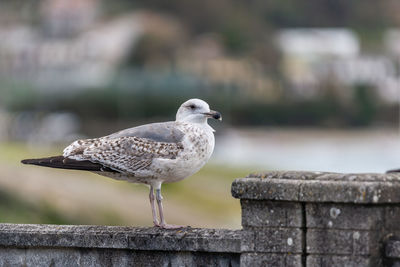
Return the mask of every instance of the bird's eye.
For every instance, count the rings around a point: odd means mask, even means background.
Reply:
[[[197,107],[193,104],[191,104],[190,106],[189,104],[189,108],[193,110]]]

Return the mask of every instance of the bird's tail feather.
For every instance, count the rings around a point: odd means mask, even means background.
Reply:
[[[25,159],[20,162],[26,164],[42,166],[54,168],[68,169],[79,170],[94,171],[98,171],[117,172],[101,164],[92,162],[87,160],[81,161],[63,157],[64,156],[54,156],[52,157],[43,158],[35,159]]]

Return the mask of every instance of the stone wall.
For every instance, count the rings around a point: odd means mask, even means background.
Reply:
[[[0,224],[0,266],[240,266],[400,266],[400,174],[344,174],[309,172],[270,172],[253,174],[245,178],[235,180],[232,186],[232,195],[241,200],[243,230],[207,229],[198,229],[186,228],[175,230],[165,230],[154,228],[117,227],[109,226],[73,226]]]
[[[34,225],[0,224],[0,266],[194,266],[198,265],[205,266],[239,266],[239,262],[241,247],[241,232],[232,230],[198,229],[163,230],[156,228],[143,228],[104,226],[77,226],[55,225]]]
[[[264,266],[268,265],[278,257],[280,266],[391,266],[396,263],[400,265],[400,242],[396,241],[400,235],[400,174],[346,174],[307,172],[269,172],[250,175],[246,178],[236,180],[231,187],[233,196],[241,199],[242,211],[242,222],[243,230],[253,232],[255,245],[254,252],[241,253],[241,261],[243,265]]]

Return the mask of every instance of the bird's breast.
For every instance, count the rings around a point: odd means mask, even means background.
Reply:
[[[187,157],[189,161],[192,159],[198,162],[204,162],[203,164],[208,161],[211,156],[214,149],[215,140],[214,139],[214,135],[212,131],[210,126],[209,128],[203,127],[199,127],[192,124],[187,131],[186,135],[182,143],[184,148],[181,154],[182,157]]]
[[[160,166],[159,170],[163,172],[160,176],[166,177],[165,182],[176,182],[194,174],[204,166],[211,156],[214,148],[214,136],[212,131],[208,129],[204,129],[200,127],[193,126],[192,128],[188,127],[185,129],[185,136],[182,141],[183,148],[174,160],[165,160],[161,159],[155,160],[153,167]]]

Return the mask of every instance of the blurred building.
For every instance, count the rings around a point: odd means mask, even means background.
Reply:
[[[374,88],[381,99],[386,102],[396,102],[400,101],[398,96],[399,92],[399,78],[396,72],[396,60],[388,55],[382,54],[378,55],[365,53],[361,52],[361,45],[356,33],[348,29],[340,28],[303,28],[299,29],[289,29],[281,30],[277,36],[277,44],[283,54],[282,71],[290,83],[292,92],[297,97],[311,98],[317,96],[324,87],[322,83],[337,83],[336,89],[341,91],[337,94],[347,98],[352,93],[350,89],[354,86],[361,85],[366,85]],[[400,41],[400,37],[396,40],[394,32],[391,32],[388,46],[392,53],[399,53]]]
[[[68,90],[94,88],[107,85],[114,77],[115,72],[127,58],[143,35],[153,31],[163,32],[164,35],[176,29],[175,24],[165,17],[150,12],[138,11],[109,19],[99,19],[99,13],[98,0],[58,0],[56,1],[43,1],[41,6],[42,22],[36,27],[25,24],[9,24],[0,28],[0,79],[29,83],[42,90]]]
[[[281,58],[280,68],[268,66],[267,60],[261,60],[252,52],[241,54],[229,53],[222,33],[217,31],[205,33],[191,32],[177,15],[169,16],[157,11],[131,10],[111,16],[102,15],[102,0],[42,0],[39,5],[37,23],[25,23],[12,20],[8,23],[0,25],[0,76],[2,88],[11,82],[20,83],[22,88],[29,87],[35,90],[69,91],[111,87],[145,91],[151,88],[158,88],[165,93],[174,90],[222,90],[249,96],[259,100],[272,102],[289,95],[296,99],[305,99],[316,98],[327,88],[326,83],[334,83],[339,95],[345,97],[351,93],[351,88],[358,85],[366,85],[375,89],[382,100],[388,102],[398,101],[398,74],[400,33],[394,29],[388,31],[381,45],[387,47],[387,54],[381,53],[372,54],[362,51],[362,44],[356,33],[348,28],[298,28],[277,30],[276,45],[280,53],[270,47],[276,63]]]
[[[393,29],[388,29],[384,34],[384,42],[385,48],[388,53],[393,56],[400,57],[400,29],[399,29],[391,28]]]
[[[42,0],[40,6],[40,12],[42,16],[42,26],[46,34],[55,37],[63,38],[79,34],[83,31],[89,29],[97,19],[100,11],[100,0]]]
[[[339,28],[337,29],[332,28],[328,29],[324,28],[301,28],[297,29],[286,29],[282,30],[278,33],[276,38],[278,47],[281,51],[283,55],[282,66],[282,70],[291,85],[291,88],[296,97],[301,97],[310,98],[314,97],[318,94],[321,77],[320,69],[321,65],[325,64],[334,60],[338,60],[355,58],[359,55],[360,49],[360,43],[355,33],[348,29]]]
[[[289,56],[294,57],[310,62],[323,59],[334,58],[343,58],[354,57],[358,55],[360,51],[360,44],[357,36],[352,30],[344,28],[298,28],[296,29],[285,29],[280,31],[277,37],[278,43],[284,54]]]

